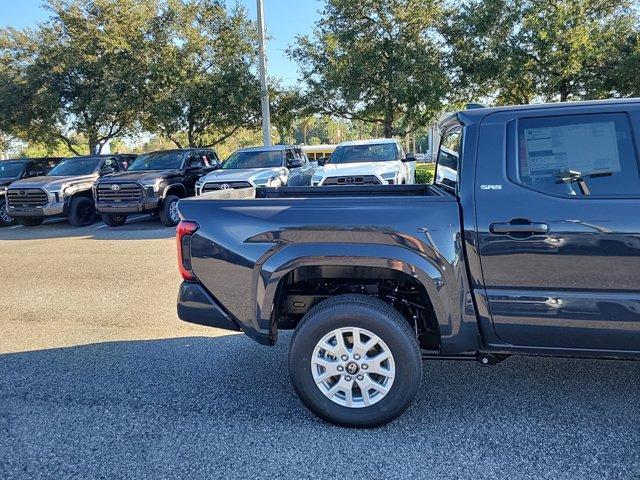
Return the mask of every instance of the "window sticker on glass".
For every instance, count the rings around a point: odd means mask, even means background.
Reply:
[[[525,129],[526,154],[528,158],[527,167],[529,171],[524,173],[532,177],[546,176],[550,173],[565,170],[572,170],[580,172],[590,172],[607,171],[616,173],[621,171],[618,149],[615,123],[611,121],[579,124],[559,125],[549,127],[529,128]]]

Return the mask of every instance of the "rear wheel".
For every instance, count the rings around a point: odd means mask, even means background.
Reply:
[[[104,223],[111,227],[116,227],[121,226],[125,224],[127,220],[127,214],[102,214],[101,216]]]
[[[70,224],[76,227],[85,227],[93,224],[97,215],[93,200],[86,197],[77,197],[72,199],[69,208],[68,220]]]
[[[415,334],[401,314],[380,300],[361,295],[343,295],[323,301],[308,312],[297,327],[292,340],[289,357],[289,369],[293,385],[300,399],[314,414],[331,423],[351,427],[373,427],[385,424],[400,416],[412,403],[418,391],[421,379],[422,361]]]
[[[161,221],[164,225],[169,227],[176,226],[179,222],[178,205],[179,197],[173,195],[169,195],[164,199],[162,208],[159,212],[159,216]]]
[[[0,199],[0,227],[13,226],[17,221],[12,217],[8,215],[6,201],[5,199]]]
[[[30,227],[37,226],[41,225],[44,221],[44,217],[17,217],[16,220],[20,225]]]

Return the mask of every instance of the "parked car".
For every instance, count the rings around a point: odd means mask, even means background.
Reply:
[[[62,159],[58,157],[43,157],[41,158],[30,158],[12,159],[0,161],[0,227],[4,227],[13,225],[17,223],[15,219],[7,213],[6,190],[10,184],[20,179],[43,175],[45,175]]]
[[[319,166],[312,179],[312,186],[351,185],[376,185],[409,184],[415,183],[415,157],[406,155],[403,148],[399,142],[393,139],[375,139],[344,142],[338,145],[327,161],[319,160]]]
[[[106,224],[113,227],[124,225],[129,214],[146,213],[159,216],[162,223],[167,226],[175,226],[178,222],[177,205],[178,199],[194,196],[196,180],[219,167],[219,159],[214,149],[195,148],[158,151],[141,155],[130,165],[127,171],[101,178],[94,186],[95,207]]]
[[[197,186],[198,194],[209,191],[229,188],[264,187],[278,187],[283,185],[300,186],[310,184],[314,169],[300,148],[289,145],[268,146],[243,148],[232,153],[219,169],[210,173],[198,181]]]
[[[124,170],[126,166],[136,155],[117,154],[113,155],[92,155],[68,158],[62,161],[45,175],[16,181],[10,185],[7,191],[7,213],[24,226],[38,226],[48,217],[65,216],[72,225],[80,227],[91,225],[95,220],[96,214],[91,191],[93,183],[101,176]]]
[[[421,163],[433,163],[433,161],[430,150],[428,150],[424,153],[417,153],[415,154],[416,162]]]
[[[324,187],[245,190],[233,200],[222,191],[202,199],[179,202],[179,266],[184,279],[178,298],[178,317],[189,322],[243,332],[261,344],[274,345],[279,329],[294,329],[289,355],[289,370],[294,388],[305,405],[323,419],[345,426],[375,426],[394,420],[412,403],[421,382],[421,358],[476,360],[483,365],[495,364],[512,354],[572,356],[603,358],[640,358],[640,177],[638,164],[640,139],[640,99],[476,109],[458,112],[441,122],[442,146],[458,157],[455,179],[441,174],[433,185]]]

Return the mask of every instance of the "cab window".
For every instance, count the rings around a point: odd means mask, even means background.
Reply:
[[[25,172],[24,176],[27,177],[32,177],[46,175],[47,171],[43,165],[41,164],[36,163],[32,163],[30,164],[29,164]]]
[[[522,185],[541,192],[558,196],[582,197],[591,196],[624,196],[640,194],[640,178],[637,159],[628,118],[624,113],[575,115],[519,119],[518,123],[517,176],[516,181]]]
[[[441,140],[437,160],[436,174],[434,183],[450,190],[457,190],[460,163],[459,161],[462,151],[462,131],[461,127],[456,127],[444,134]]]
[[[101,170],[112,168],[114,172],[116,172],[120,171],[120,167],[116,159],[112,158],[107,158],[109,159],[106,159],[101,167]]]
[[[198,153],[189,156],[189,157],[186,164],[186,168],[193,169],[200,168],[204,168],[205,164],[202,154]]]

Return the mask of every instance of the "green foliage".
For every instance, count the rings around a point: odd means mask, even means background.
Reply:
[[[435,28],[441,20],[440,1],[430,0],[327,0],[322,17],[316,25],[313,37],[300,37],[295,47],[288,52],[298,62],[307,91],[308,112],[327,114],[382,125],[384,136],[402,135],[432,120],[442,107],[448,88],[444,65],[443,47],[439,42]]]
[[[621,52],[637,30],[637,13],[632,8],[633,1],[627,0],[609,1],[605,0],[468,0],[460,4],[451,5],[441,31],[451,46],[451,68],[461,93],[480,96],[496,96],[498,103],[528,103],[537,98],[562,101],[572,98],[599,98],[617,93],[610,90],[616,87],[622,87],[618,93],[624,95],[634,91],[627,83],[614,81],[611,75],[624,73],[628,67],[616,68],[620,63]]]
[[[84,148],[73,141],[81,133],[89,150],[99,152],[108,140],[131,131],[135,124],[137,113],[142,110],[142,89],[147,69],[146,57],[151,48],[148,41],[149,31],[158,9],[158,0],[50,0],[48,5],[52,19],[33,30],[18,31],[13,29],[0,30],[0,69],[3,73],[0,79],[0,104],[3,112],[10,112],[0,128],[26,140],[50,143],[64,142],[69,150],[78,152]]]
[[[220,143],[242,128],[256,125],[260,106],[259,84],[255,73],[256,53],[256,29],[243,8],[237,6],[228,11],[220,0],[189,0],[184,2],[171,1],[154,39],[154,54],[151,61],[150,76],[146,89],[149,93],[143,123],[147,130],[170,139],[178,146],[211,146]]]
[[[416,164],[415,180],[417,184],[432,184],[434,176],[435,164]]]

